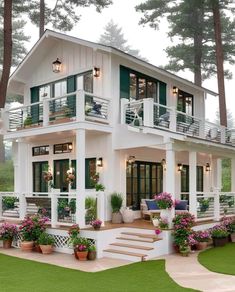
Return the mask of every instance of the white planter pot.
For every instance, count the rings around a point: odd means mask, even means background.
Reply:
[[[172,218],[173,220],[172,215],[172,210],[170,209],[161,209],[160,211],[160,215],[161,219],[166,219],[168,221],[169,227],[170,229],[172,226]]]
[[[132,223],[134,220],[134,214],[133,210],[127,208],[123,210],[122,214],[124,223]]]
[[[159,224],[159,219],[152,219],[152,222],[155,227],[157,227]]]

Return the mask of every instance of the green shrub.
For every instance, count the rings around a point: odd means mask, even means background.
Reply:
[[[114,213],[119,212],[122,206],[123,200],[122,194],[121,193],[117,193],[115,192],[111,194],[111,204],[112,212]]]

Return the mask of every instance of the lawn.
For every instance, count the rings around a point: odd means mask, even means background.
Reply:
[[[27,260],[25,260],[0,254],[0,292],[50,292],[54,291],[59,292],[75,292],[85,291],[90,292],[94,291],[99,292],[139,292],[147,291],[172,292],[195,291],[197,290],[188,289],[178,286],[168,275],[165,271],[165,261],[163,260],[142,262],[129,265],[100,272],[90,273],[73,270]]]
[[[230,243],[222,247],[212,248],[204,251],[199,254],[198,259],[201,264],[209,270],[214,272],[232,275],[235,275],[235,243]]]

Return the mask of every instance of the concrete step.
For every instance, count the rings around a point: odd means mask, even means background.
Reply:
[[[120,237],[116,237],[116,239],[128,241],[143,242],[150,243],[154,243],[155,241],[156,240],[145,238],[146,239],[142,238],[144,239],[140,238],[135,238],[123,236],[118,236]]]
[[[141,250],[150,251],[148,250],[153,250],[153,247],[150,247],[141,245],[141,246],[139,245],[129,244],[117,242],[113,243],[110,244],[110,245],[118,247],[122,247],[132,249]]]
[[[154,234],[139,233],[131,232],[121,232],[122,235],[125,235],[130,236],[135,238],[135,237],[152,240],[153,242],[159,240],[159,238]]]
[[[105,249],[103,252],[107,253],[111,255],[113,254],[124,255],[125,258],[127,258],[127,256],[133,260],[139,259],[139,261],[144,261],[146,259],[147,255],[145,254],[137,253],[126,251],[114,249]],[[119,256],[118,258],[120,258]]]
[[[155,242],[143,239],[139,239],[139,240],[137,239],[126,237],[123,236],[123,237],[120,236],[116,238],[115,242],[124,244],[135,245],[142,245],[146,247],[150,247],[150,248],[154,247]]]

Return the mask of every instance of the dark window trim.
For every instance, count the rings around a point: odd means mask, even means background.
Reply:
[[[188,96],[188,97],[192,97],[192,117],[194,114],[194,95],[183,90],[182,91],[179,87],[177,95],[177,106],[178,108],[178,103],[179,95],[180,93],[185,94],[189,95]]]
[[[72,142],[66,142],[68,143],[64,143],[54,144],[53,147],[53,154],[57,154],[70,153],[72,152],[72,149],[69,149],[69,144],[70,145],[72,145]],[[57,153],[55,149],[56,147],[57,146],[61,146],[62,148],[61,152]],[[63,150],[63,146],[66,145],[68,146],[67,149],[68,150]]]
[[[50,148],[49,147],[49,145],[41,145],[43,146],[38,146],[32,147],[32,156],[38,156],[45,155],[49,155],[49,150],[48,148],[48,153],[42,153],[41,155],[40,151],[41,153],[41,148],[46,147]],[[39,148],[39,154],[35,154],[35,149],[38,148]]]
[[[47,164],[49,167],[49,161],[34,161],[33,163],[32,161],[33,171],[33,192],[37,192],[35,190],[35,165],[38,164],[40,165],[40,169],[42,172],[42,166],[43,164]],[[43,178],[42,177],[38,178],[40,179],[40,187],[41,189],[42,183]],[[47,188],[46,193],[48,190]],[[45,184],[46,186],[46,183]]]

